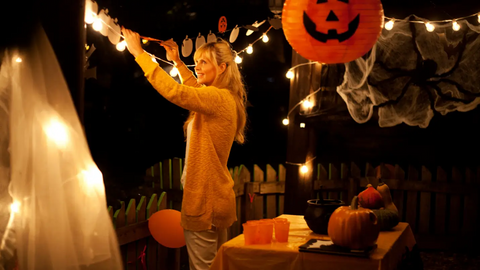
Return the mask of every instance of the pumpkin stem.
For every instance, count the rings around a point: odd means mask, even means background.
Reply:
[[[366,188],[372,187],[372,185],[371,184],[367,184]]]
[[[351,203],[350,208],[353,210],[357,210],[358,208],[358,197],[356,196],[354,196]]]
[[[378,186],[382,186],[386,184],[384,182],[380,182],[377,186],[378,188]]]

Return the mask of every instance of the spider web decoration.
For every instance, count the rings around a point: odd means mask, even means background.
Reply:
[[[474,109],[480,102],[480,36],[480,26],[471,24],[466,20],[458,22],[462,28],[458,31],[453,31],[451,23],[437,24],[434,32],[428,32],[424,24],[420,23],[413,23],[408,21],[428,21],[422,18],[412,15],[401,21],[395,22],[393,29],[389,31],[384,29],[376,44],[368,56],[345,64],[344,82],[336,89],[346,103],[350,114],[357,123],[364,123],[371,119],[374,111],[374,107],[378,107],[378,121],[380,127],[389,127],[405,123],[411,126],[426,128],[435,114],[445,115],[450,112],[455,111],[466,112]]]

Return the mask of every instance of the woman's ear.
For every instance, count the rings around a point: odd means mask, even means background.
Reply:
[[[226,67],[226,63],[221,63],[219,66],[219,75],[221,75],[224,71],[225,73]]]

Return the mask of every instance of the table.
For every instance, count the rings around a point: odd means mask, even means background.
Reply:
[[[363,258],[335,255],[304,252],[299,252],[298,247],[311,239],[318,239],[331,240],[328,236],[313,233],[308,227],[303,217],[298,215],[281,215],[282,218],[286,218],[291,222],[288,243],[281,243],[273,242],[268,245],[244,245],[244,236],[242,234],[232,239],[221,246],[209,270],[318,270],[322,269],[369,270],[373,269],[380,270],[395,269],[402,258],[402,256],[407,250],[411,250],[416,243],[413,233],[408,223],[400,223],[390,231],[385,231],[381,232],[377,240],[377,249],[373,251],[369,258]]]

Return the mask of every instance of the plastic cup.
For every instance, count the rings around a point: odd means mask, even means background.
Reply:
[[[274,221],[275,223],[280,222],[288,222],[288,219],[286,218],[274,218]]]
[[[273,232],[274,222],[260,222],[258,226],[258,240],[259,240],[258,244],[270,244],[272,240]]]
[[[286,221],[287,222],[276,222],[275,225],[275,237],[278,243],[279,242],[288,242],[288,238],[289,232],[290,222]]]
[[[258,240],[259,228],[259,224],[257,223],[252,222],[248,223],[249,222],[241,224],[243,225],[243,232],[245,241],[245,245],[250,245],[257,244]]]

